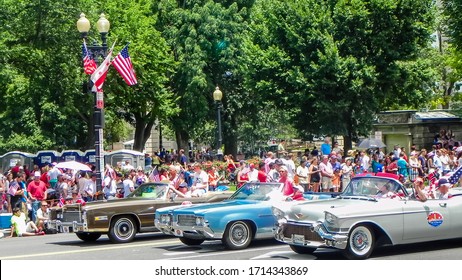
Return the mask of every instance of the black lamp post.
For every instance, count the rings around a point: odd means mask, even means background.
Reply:
[[[223,94],[219,88],[218,85],[213,93],[213,98],[217,106],[217,125],[218,135],[218,139],[217,156],[218,156],[220,160],[222,155],[223,155],[223,151],[221,150],[222,146],[222,139],[221,120],[221,114],[222,104],[221,99],[222,101]]]
[[[96,167],[95,171],[97,180],[96,183],[97,191],[101,191],[102,187],[104,164],[103,138],[104,120],[104,112],[103,93],[95,91],[90,77],[89,84],[95,101],[94,108],[93,118],[95,138],[95,163]],[[93,45],[87,45],[87,49],[89,53],[95,60],[98,64],[103,61],[107,54],[107,36],[110,26],[110,22],[106,19],[104,14],[101,14],[96,26],[101,36],[102,45],[98,45],[96,41],[94,41]],[[81,13],[80,18],[77,22],[77,28],[81,34],[82,37],[86,42],[88,33],[90,29],[90,21],[86,18],[84,13]]]

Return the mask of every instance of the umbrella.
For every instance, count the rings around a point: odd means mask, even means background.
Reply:
[[[363,149],[380,148],[386,147],[386,146],[380,139],[368,138],[367,138],[360,143],[358,147]]]
[[[86,171],[91,171],[91,168],[86,165],[76,161],[67,161],[65,162],[61,162],[56,165],[56,167],[61,168],[77,170]]]

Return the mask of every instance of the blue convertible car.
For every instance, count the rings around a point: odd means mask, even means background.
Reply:
[[[162,232],[168,235],[173,235],[179,237],[182,242],[187,245],[200,245],[206,240],[221,240],[226,247],[230,249],[245,249],[254,239],[269,239],[274,238],[272,231],[276,221],[272,213],[271,206],[278,203],[297,203],[282,201],[281,193],[282,183],[247,183],[240,188],[228,199],[222,202],[216,203],[177,206],[161,208],[157,209],[155,216],[155,225]],[[304,194],[305,199],[309,200],[314,199],[332,198],[331,194]]]

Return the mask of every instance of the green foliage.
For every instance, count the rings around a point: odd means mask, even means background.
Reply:
[[[99,1],[93,0],[3,0],[0,4],[0,106],[0,150],[18,149],[30,152],[45,149],[88,149],[94,144],[92,114],[94,101],[93,96],[83,92],[82,84],[89,78],[83,74],[79,34],[74,25],[81,11],[85,12],[93,26],[89,34],[90,42],[100,40],[95,25],[102,11],[112,23],[107,44],[117,41],[114,56],[125,44],[130,42],[130,54],[140,84],[129,88],[114,69],[110,69],[104,86],[106,118],[106,144],[125,138],[130,132],[126,124],[133,125],[135,133],[135,149],[142,150],[156,121],[177,137],[180,147],[185,148],[189,139],[213,146],[216,142],[216,105],[211,96],[217,84],[224,94],[222,116],[225,148],[234,154],[238,143],[255,147],[271,138],[289,139],[294,137],[308,139],[314,135],[344,135],[352,139],[368,134],[376,112],[389,109],[433,107],[450,101],[448,95],[460,72],[460,15],[462,0],[444,0],[445,14],[435,22],[437,15],[433,0],[285,0],[240,0],[236,1],[188,0]],[[455,39],[444,54],[431,48],[430,34],[436,29],[450,33]],[[448,31],[443,27],[448,22]]]
[[[426,61],[415,62],[418,52],[428,45],[432,21],[431,12],[431,1],[393,1],[389,0],[363,1],[276,1],[259,1],[258,7],[252,12],[254,21],[247,51],[246,67],[250,69],[246,85],[283,107],[288,108],[291,121],[303,137],[322,134],[345,135],[353,139],[361,135],[367,135],[373,121],[373,114],[396,104],[403,106],[424,102],[423,91],[417,83],[429,77],[424,74],[412,75],[416,69],[427,70],[429,65]],[[412,85],[407,79],[419,77]],[[403,94],[405,90],[413,90]]]

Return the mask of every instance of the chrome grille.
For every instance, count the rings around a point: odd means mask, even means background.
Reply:
[[[71,222],[75,221],[78,222],[82,222],[81,217],[81,212],[79,211],[64,211],[63,214],[61,221],[62,222]]]
[[[183,226],[195,226],[196,224],[196,217],[193,215],[178,215],[177,220],[178,218],[178,225]]]
[[[314,241],[323,241],[323,240],[317,233],[312,231],[310,226],[306,225],[286,224],[283,227],[283,236],[287,238],[292,238],[293,235],[303,235],[305,240]]]

